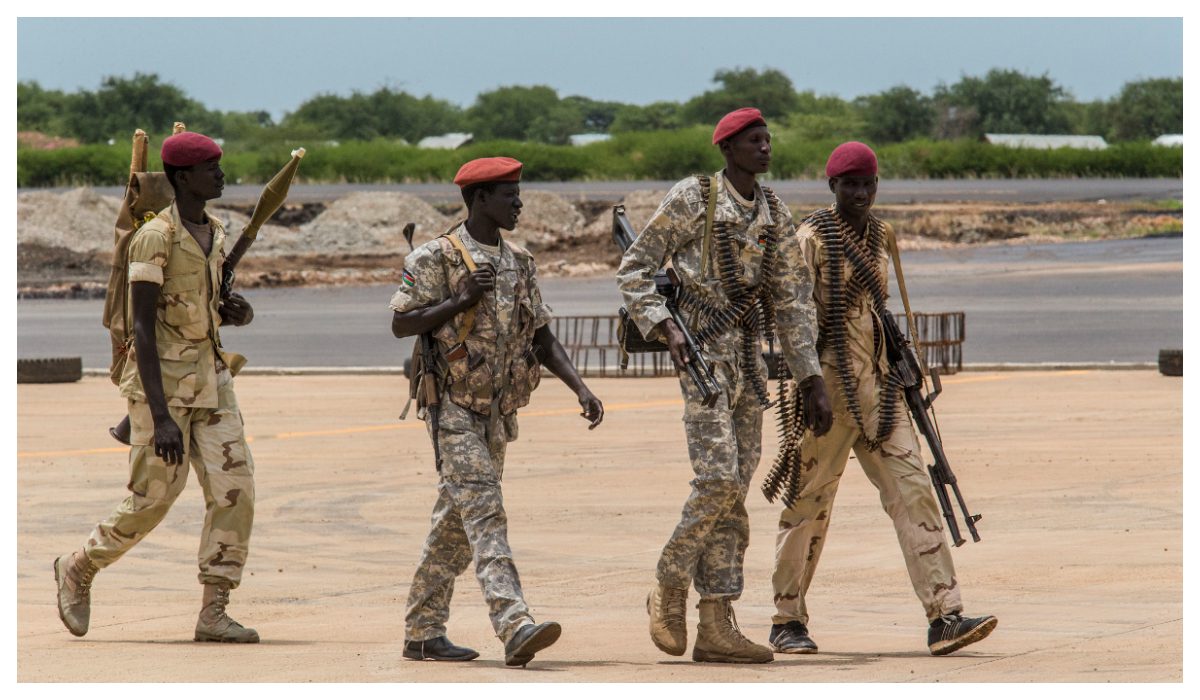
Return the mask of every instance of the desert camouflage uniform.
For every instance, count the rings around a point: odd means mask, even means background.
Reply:
[[[239,585],[247,555],[254,510],[253,460],[247,445],[229,366],[240,367],[245,358],[220,351],[218,302],[225,233],[219,221],[212,217],[212,249],[207,257],[182,224],[174,204],[134,234],[128,253],[130,282],[152,282],[160,285],[155,331],[164,394],[170,414],[182,431],[186,456],[185,465],[168,465],[153,453],[154,424],[138,372],[132,342],[120,382],[121,394],[128,399],[131,433],[129,496],[91,534],[83,551],[101,569],[120,558],[160,522],[185,486],[189,461],[204,492],[206,513],[198,556],[200,583]]]
[[[762,410],[736,359],[741,330],[736,327],[702,349],[712,366],[722,392],[714,407],[703,407],[698,391],[684,373],[679,377],[685,401],[683,419],[695,478],[680,521],[663,550],[656,568],[660,585],[686,589],[692,582],[703,599],[737,598],[743,589],[743,561],[750,530],[744,501],[761,453]],[[656,293],[652,275],[669,261],[686,289],[717,305],[728,304],[712,258],[707,276],[701,266],[706,210],[697,177],[690,177],[675,185],[624,257],[616,275],[627,308],[641,332],[649,338],[655,326],[668,317],[664,298]],[[758,238],[765,227],[776,225],[780,240],[776,278],[771,290],[777,316],[777,325],[785,356],[795,375],[802,378],[820,373],[815,350],[816,325],[812,299],[812,277],[792,232],[794,226],[784,205],[784,221],[772,221],[765,195],[756,184],[754,202],[747,202],[717,173],[711,180],[716,199],[715,222],[731,222],[740,232],[736,242],[749,287],[757,285],[762,254]],[[759,372],[766,377],[765,363],[758,358]]]
[[[871,451],[863,441],[863,437],[847,407],[844,391],[838,377],[835,351],[822,340],[821,364],[835,419],[831,430],[819,439],[806,432],[801,443],[801,458],[805,465],[804,486],[793,508],[785,509],[780,516],[773,583],[777,613],[772,620],[778,625],[793,620],[808,624],[808,612],[804,600],[824,544],[838,485],[852,449],[869,480],[879,491],[884,510],[892,518],[912,584],[930,620],[963,607],[938,505],[933,495],[911,420],[900,397],[902,417],[878,451]],[[888,370],[881,323],[865,293],[846,309],[846,335],[866,433],[876,436],[882,391]],[[830,297],[822,276],[827,261],[819,235],[805,223],[796,232],[809,266],[816,272],[815,299],[819,313],[824,314]],[[887,290],[887,247],[876,259]],[[852,271],[847,261],[843,279],[849,279]]]
[[[497,251],[479,243],[460,225],[453,230],[477,264],[489,262],[496,268],[495,293],[485,293],[476,307],[473,325],[461,348],[456,342],[468,312],[458,314],[434,333],[448,375],[442,382],[439,444],[442,463],[430,534],[425,542],[407,601],[406,641],[425,641],[445,635],[455,578],[473,561],[496,634],[505,644],[521,625],[532,621],[507,540],[507,524],[501,489],[506,443],[517,438],[516,409],[526,405],[540,378],[540,366],[531,348],[534,331],[549,322],[552,310],[542,301],[531,254],[503,240]],[[404,280],[389,306],[398,313],[430,306],[449,298],[470,273],[457,250],[443,237],[420,246],[406,258]]]

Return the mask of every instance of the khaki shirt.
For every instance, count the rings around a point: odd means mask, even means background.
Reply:
[[[624,255],[616,276],[625,305],[643,335],[649,337],[657,324],[669,317],[664,297],[655,291],[654,273],[669,262],[688,291],[720,306],[728,303],[717,272],[715,239],[711,247],[708,274],[704,275],[703,249],[706,209],[698,178],[691,176],[674,185],[639,236]],[[787,361],[797,379],[820,374],[816,350],[816,317],[812,299],[812,273],[793,234],[795,228],[786,205],[781,204],[783,221],[775,222],[761,187],[756,183],[754,201],[744,200],[728,182],[721,171],[712,176],[712,188],[715,201],[714,222],[730,222],[739,233],[734,242],[748,286],[758,285],[763,249],[759,244],[760,235],[766,227],[776,226],[779,243],[775,279],[770,291],[775,305],[778,335]],[[736,363],[736,327],[723,338],[704,347],[706,357]]]
[[[553,311],[543,300],[536,278],[536,268],[532,255],[522,248],[502,239],[498,256],[491,254],[470,236],[463,223],[447,234],[458,236],[476,265],[490,263],[496,266],[496,284],[493,292],[485,293],[475,308],[474,320],[461,348],[457,347],[457,339],[466,321],[467,311],[460,312],[433,333],[449,366],[449,398],[457,404],[485,415],[490,414],[493,397],[499,397],[499,414],[506,416],[527,403],[530,393],[540,378],[540,363],[532,354],[532,339],[535,331],[549,322]],[[444,236],[419,246],[407,256],[401,284],[390,300],[389,308],[401,313],[438,304],[454,295],[470,273],[460,254]]]
[[[218,312],[221,272],[225,257],[223,250],[225,231],[220,221],[210,216],[213,238],[210,252],[207,256],[182,224],[176,206],[172,204],[134,233],[128,248],[129,282],[150,282],[160,285],[155,324],[155,337],[161,370],[164,394],[168,405],[197,408],[218,408],[217,378],[218,360],[221,356],[219,331],[220,317]],[[119,386],[122,396],[141,401],[147,400],[136,363],[136,348],[132,344]],[[129,314],[132,319],[132,297],[131,293]]]
[[[877,316],[869,295],[863,294],[856,303],[847,305],[846,318],[846,335],[852,373],[857,378],[859,403],[864,411],[864,422],[869,434],[874,435],[876,420],[875,411],[888,369],[881,319]],[[818,314],[823,318],[829,303],[829,290],[826,285],[827,256],[819,233],[810,225],[802,223],[797,230],[797,238],[800,242],[806,262],[815,275],[814,298]],[[844,394],[838,374],[836,353],[823,336],[820,340],[820,362],[835,414],[846,420],[852,420],[846,408]],[[884,245],[876,260],[885,292],[888,287],[888,249]],[[843,261],[842,280],[849,279],[853,272],[849,262]]]

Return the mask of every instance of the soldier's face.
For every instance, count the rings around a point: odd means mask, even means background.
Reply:
[[[877,192],[878,176],[845,175],[828,179],[831,192],[835,195],[837,207],[844,212],[852,214],[864,214],[873,206]]]
[[[767,126],[755,126],[744,130],[726,141],[727,145],[723,150],[727,162],[742,170],[757,174],[763,174],[769,170],[771,159],[771,136]]]
[[[483,213],[501,228],[510,231],[515,228],[523,205],[519,195],[520,188],[518,183],[500,183],[495,188],[493,192],[481,191],[479,202]]]
[[[219,198],[223,192],[224,180],[224,173],[220,165],[220,159],[218,158],[195,165],[187,170],[182,172],[183,178],[177,177],[177,182],[182,179],[191,194],[201,201],[207,201]]]

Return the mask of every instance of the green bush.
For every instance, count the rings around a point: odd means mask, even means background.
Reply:
[[[692,127],[678,130],[620,133],[609,140],[578,147],[501,140],[477,143],[455,150],[422,149],[389,140],[305,143],[307,154],[299,176],[301,181],[365,183],[449,182],[463,162],[478,157],[504,155],[523,161],[525,179],[536,181],[600,180],[675,180],[690,174],[716,171],[723,162],[718,150],[712,146],[709,127]],[[877,147],[883,178],[1182,177],[1182,149],[1157,147],[1145,142],[1117,143],[1102,151],[1013,149],[968,139],[958,140],[916,140]],[[18,149],[18,186],[123,185],[129,165],[129,145],[92,145],[49,151]],[[782,128],[775,133],[771,179],[821,179],[828,154],[840,141],[835,139],[809,140],[803,128]],[[249,144],[227,143],[222,164],[230,182],[265,183],[287,160],[290,151],[305,140],[292,138]],[[151,149],[150,168],[161,169],[156,148]]]

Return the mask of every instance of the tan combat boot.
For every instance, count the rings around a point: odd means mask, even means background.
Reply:
[[[697,636],[692,655],[694,661],[738,663],[764,663],[773,661],[773,655],[769,648],[752,642],[741,634],[734,616],[731,602],[728,598],[715,600],[701,600],[699,604],[700,620],[697,630]]]
[[[259,636],[254,629],[246,628],[226,614],[225,609],[229,602],[230,589],[228,585],[212,584],[205,584],[204,589],[202,607],[195,630],[194,641],[201,641],[244,643],[259,643]]]
[[[88,630],[90,618],[90,589],[94,576],[100,569],[82,552],[76,552],[56,559],[53,566],[57,585],[57,607],[60,618],[70,633],[76,636],[84,636]]]
[[[647,608],[650,617],[649,626],[651,639],[657,648],[670,655],[681,656],[686,652],[687,642],[686,607],[687,589],[666,587],[660,584],[648,593]]]

